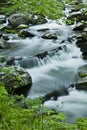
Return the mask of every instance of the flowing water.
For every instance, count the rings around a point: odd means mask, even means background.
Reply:
[[[81,53],[79,48],[75,46],[76,40],[75,36],[76,36],[75,32],[72,31],[74,25],[72,26],[66,26],[64,23],[58,24],[54,21],[48,20],[48,23],[42,25],[32,26],[30,27],[30,31],[35,34],[35,37],[31,38],[21,39],[19,39],[17,35],[9,35],[10,41],[9,39],[8,44],[9,48],[0,52],[1,55],[16,56],[16,57],[20,56],[25,58],[26,60],[26,57],[36,57],[36,55],[46,52],[48,52],[47,55],[42,58],[38,58],[38,57],[31,63],[36,65],[31,65],[28,69],[28,66],[26,69],[31,75],[33,82],[31,89],[28,95],[28,97],[32,97],[33,98],[39,96],[44,96],[44,95],[56,90],[61,91],[62,91],[62,88],[67,88],[70,84],[75,82],[76,80],[75,75],[77,71],[78,67],[85,64],[85,62],[81,57]],[[45,102],[44,105],[51,109],[54,109],[58,111],[62,111],[66,113],[64,114],[67,115],[70,121],[74,121],[76,117],[83,116],[87,116],[87,93],[83,91],[78,91],[74,89],[70,90],[69,91],[69,95],[59,97],[57,101],[51,100]],[[43,35],[50,32],[51,33],[56,33],[57,35],[57,40],[49,39],[44,39],[40,37]],[[34,63],[37,61],[37,64]],[[61,47],[61,49],[57,49]]]

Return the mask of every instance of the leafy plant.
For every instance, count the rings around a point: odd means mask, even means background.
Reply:
[[[63,3],[61,1],[53,0],[37,0],[39,1],[35,0],[14,0],[12,1],[10,0],[10,4],[7,9],[6,7],[5,9],[5,4],[3,8],[2,6],[1,9],[6,15],[9,15],[13,13],[17,13],[30,14],[28,13],[39,14],[44,15],[52,19],[56,19],[62,16],[63,15],[62,10],[63,7],[64,9]]]

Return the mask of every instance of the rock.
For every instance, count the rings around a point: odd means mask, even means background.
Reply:
[[[21,24],[16,28],[19,29],[24,29],[29,28],[29,25]]]
[[[3,83],[9,94],[15,94],[19,95],[24,94],[22,95],[27,96],[27,94],[30,88],[32,83],[32,79],[30,75],[27,71],[20,67],[16,67],[13,66],[9,67],[0,67],[0,82]]]
[[[42,29],[38,29],[37,31],[41,31],[44,32],[49,30],[49,28],[40,28]]]
[[[5,49],[6,46],[4,42],[0,39],[0,49]]]
[[[47,20],[45,16],[40,14],[33,14],[32,16],[31,14],[31,19],[30,24],[35,25],[37,25],[47,23]]]
[[[76,89],[81,90],[87,90],[87,65],[82,65],[84,66],[79,67],[78,70],[76,77],[77,77],[77,81],[75,85]]]
[[[58,100],[56,99],[60,96],[68,95],[69,94],[66,88],[62,88],[64,89],[62,91],[54,90],[53,92],[49,93],[42,97],[42,101],[44,102],[50,100],[52,98],[54,100]]]
[[[80,23],[77,23],[73,30],[76,31],[83,31],[86,26],[86,24],[84,23],[78,22]]]
[[[20,31],[19,36],[26,37],[32,37],[36,36],[27,29],[24,29]]]
[[[79,82],[75,85],[76,87],[76,89],[81,90],[87,90],[87,77],[85,78],[81,79],[83,80],[77,81]]]
[[[2,24],[6,22],[6,16],[4,15],[0,15],[0,24]]]
[[[9,24],[9,26],[10,24],[12,28],[16,28],[22,24],[29,25],[29,24],[34,25],[45,23],[48,21],[46,20],[45,16],[40,15],[28,14],[30,15],[18,14],[14,14],[12,15],[8,18]]]
[[[15,64],[15,60],[14,57],[10,57],[6,59],[6,65],[11,66]]]
[[[83,10],[84,11],[79,11],[79,13],[73,13],[67,18],[70,20],[77,21],[75,22],[87,21],[87,13]]]
[[[87,34],[85,33],[81,33],[81,34],[77,36],[77,40],[76,44],[79,48],[80,46],[80,49],[82,52],[83,59],[87,59]]]
[[[42,38],[47,39],[52,39],[57,40],[57,34],[55,33],[47,33],[43,35]]]
[[[87,32],[87,27],[86,27],[82,30],[85,32]]]
[[[3,40],[8,41],[10,39],[8,34],[3,34],[2,36]]]
[[[10,24],[12,28],[17,28],[19,25],[24,24],[28,25],[29,23],[29,17],[28,19],[25,15],[21,14],[15,14],[11,15],[8,19],[9,23],[9,26]]]
[[[37,61],[39,61],[37,57],[25,57],[27,58],[23,58],[17,62],[19,63],[21,67],[26,68],[31,68],[39,65],[39,62]]]

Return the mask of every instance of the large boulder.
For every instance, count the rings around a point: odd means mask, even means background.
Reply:
[[[9,24],[9,26],[10,24],[12,28],[16,28],[20,25],[23,24],[27,25],[32,24],[32,25],[39,24],[46,23],[47,21],[45,17],[45,16],[40,15],[36,15],[30,14],[32,15],[17,14],[13,14],[8,18]]]
[[[12,28],[16,28],[17,27],[21,24],[25,24],[28,25],[29,23],[29,17],[28,19],[25,15],[21,14],[15,14],[11,15],[8,19],[9,23],[10,26],[11,24]]]
[[[3,83],[7,90],[9,94],[15,94],[19,95],[24,94],[22,95],[27,96],[27,94],[30,88],[32,83],[32,79],[30,75],[27,71],[20,67],[16,67],[12,66],[10,67],[0,67],[0,82]]]
[[[84,65],[78,68],[77,78],[77,81],[75,85],[76,87],[76,89],[81,90],[87,90],[87,65]]]

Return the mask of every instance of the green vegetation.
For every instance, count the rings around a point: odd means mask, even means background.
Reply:
[[[33,100],[25,98],[21,95],[20,97],[18,96],[9,96],[7,92],[2,84],[0,84],[0,130],[86,130],[87,126],[87,119],[85,118],[86,119],[79,118],[76,124],[71,124],[66,121],[64,115],[62,113],[58,114],[57,115],[54,111],[50,111],[43,107],[43,106],[40,99],[35,99]]]
[[[9,3],[11,4],[5,4],[7,5],[2,7],[2,4],[3,6],[6,2],[1,4],[1,7],[0,12],[7,14],[5,15],[10,15],[14,13],[19,13],[28,14],[32,13],[31,14],[33,13],[34,14],[39,14],[44,15],[50,18],[55,19],[56,19],[62,16],[63,15],[62,10],[64,7],[63,8],[63,3],[59,0],[60,1],[54,0],[37,0],[39,1],[35,0],[9,0]]]

